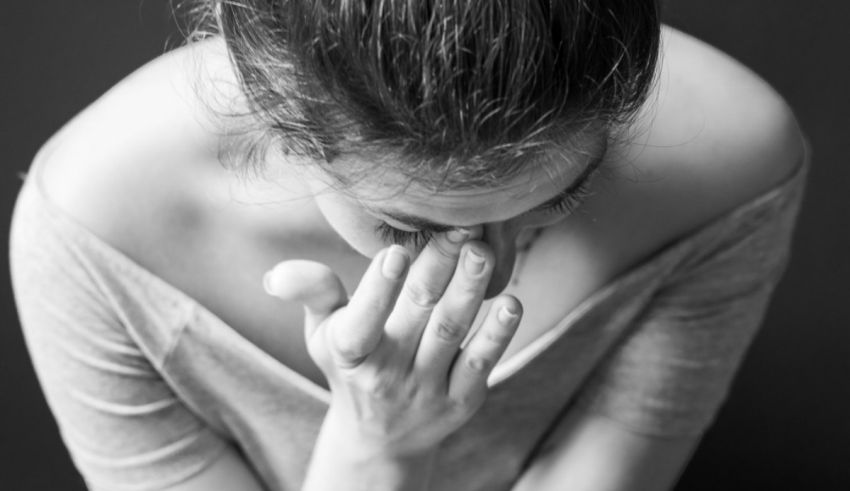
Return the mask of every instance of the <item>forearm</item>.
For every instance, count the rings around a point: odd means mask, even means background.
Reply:
[[[698,438],[662,439],[649,437],[631,432],[618,423],[603,416],[587,413],[578,412],[571,416],[553,448],[533,463],[511,491],[557,491],[565,489],[576,491],[664,491],[672,489],[698,442]]]
[[[429,484],[434,458],[434,452],[430,451],[404,455],[395,455],[378,448],[371,448],[352,436],[350,429],[341,427],[331,418],[327,418],[322,428],[313,452],[302,491],[336,491],[342,489],[353,491],[427,491]]]

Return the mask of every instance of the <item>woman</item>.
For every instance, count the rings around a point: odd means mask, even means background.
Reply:
[[[19,198],[13,225],[12,269],[18,307],[34,365],[73,459],[92,489],[254,490],[394,489],[429,490],[670,489],[722,401],[784,267],[805,173],[806,149],[794,118],[780,97],[748,70],[699,41],[659,24],[656,2],[331,2],[209,1],[198,5],[210,36],[161,57],[127,78],[64,127],[39,153]]]

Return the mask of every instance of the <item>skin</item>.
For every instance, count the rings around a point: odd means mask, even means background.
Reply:
[[[386,484],[385,489],[409,489],[408,484],[427,482],[432,444],[474,409],[486,371],[442,388],[434,403],[454,406],[458,400],[472,400],[449,421],[423,407],[411,414],[428,420],[395,420],[399,408],[367,388],[396,387],[402,395],[436,378],[423,367],[435,367],[453,374],[465,364],[444,364],[458,351],[455,343],[439,349],[411,342],[417,332],[434,332],[434,326],[453,324],[454,340],[469,329],[471,315],[482,315],[493,329],[508,329],[488,315],[507,305],[522,306],[524,312],[485,356],[489,370],[500,353],[507,357],[542,334],[583,299],[667,243],[771,188],[785,177],[799,161],[803,146],[795,121],[780,97],[753,74],[704,44],[668,29],[659,80],[627,143],[609,149],[604,179],[595,179],[592,196],[574,216],[524,214],[571,182],[582,168],[580,162],[547,179],[532,173],[498,188],[437,194],[414,186],[402,199],[374,200],[398,190],[388,178],[381,189],[353,188],[344,193],[328,192],[323,180],[291,162],[276,159],[268,181],[245,183],[222,171],[216,160],[225,129],[208,120],[195,92],[198,62],[224,84],[216,88],[226,93],[235,87],[220,46],[209,44],[165,55],[122,82],[63,129],[41,151],[44,189],[54,202],[90,230],[158,276],[191,296],[264,351],[316,384],[330,389],[334,401],[312,459],[309,489],[341,488],[316,477],[330,474],[349,484],[360,478]],[[662,441],[635,434],[596,414],[575,413],[554,451],[531,467],[516,489],[543,491],[571,482],[571,489],[669,489],[696,444],[696,439]],[[386,211],[402,211],[473,232],[463,246],[438,246],[440,239],[420,254],[410,250],[408,274],[392,281],[377,274],[387,247],[371,232]],[[227,450],[215,464],[175,489],[261,489],[238,453]],[[523,230],[539,227],[545,230],[528,257],[518,287],[506,283]],[[465,278],[456,263],[470,247],[483,254],[488,274]],[[361,406],[399,425],[378,425],[382,430],[352,436]],[[465,283],[472,300],[459,309],[442,293]],[[295,287],[280,279],[295,274],[308,280]],[[397,367],[411,360],[416,368],[401,378]],[[261,279],[268,270],[274,271],[268,282],[272,296],[264,292]],[[340,444],[351,441],[369,442],[361,449]],[[409,449],[392,446],[401,439],[414,443]],[[306,328],[310,343],[297,342]],[[389,327],[399,318],[409,320],[402,326]],[[382,306],[366,316],[372,302]],[[364,447],[369,461],[357,460]],[[384,377],[396,385],[375,383]],[[420,299],[392,304],[394,299]]]
[[[427,489],[428,465],[440,441],[466,421],[485,400],[487,375],[504,350],[519,321],[521,309],[517,300],[507,296],[496,302],[464,351],[458,350],[474,318],[493,269],[493,257],[482,243],[468,240],[471,233],[442,234],[426,246],[405,276],[410,254],[396,245],[377,254],[351,299],[342,309],[336,306],[346,298],[333,273],[315,263],[289,262],[278,265],[270,276],[269,291],[283,298],[300,300],[307,306],[306,327],[308,350],[330,382],[332,398],[303,490],[339,489],[340,483],[356,483],[355,489]],[[324,285],[321,295],[305,294],[304,282],[292,283],[293,277]]]
[[[578,165],[533,168],[498,187],[443,191],[410,184],[400,189],[404,177],[386,173],[381,181],[363,180],[343,192],[321,184],[321,180],[306,180],[321,214],[340,238],[360,253],[373,258],[350,300],[340,279],[328,266],[315,262],[300,260],[281,262],[265,275],[265,288],[272,296],[305,305],[305,335],[310,356],[327,379],[332,399],[307,474],[303,490],[363,489],[427,490],[433,457],[441,441],[468,420],[485,401],[489,374],[507,348],[520,322],[522,304],[512,295],[500,295],[484,310],[482,301],[503,291],[512,275],[519,236],[527,230],[551,227],[564,220],[568,213],[537,209],[574,183],[589,162]],[[418,255],[405,276],[412,252],[395,244],[388,248],[374,229],[380,223],[411,230],[392,217],[400,213],[437,223],[453,229],[432,238]],[[483,320],[463,350],[459,349],[480,312]],[[339,163],[357,169],[358,162]]]
[[[517,244],[523,233],[552,226],[567,218],[568,213],[551,210],[537,210],[538,206],[548,201],[576,181],[582,171],[592,161],[585,153],[576,156],[570,165],[542,165],[531,168],[508,181],[492,187],[454,190],[432,190],[420,184],[406,182],[407,178],[391,171],[383,173],[380,181],[362,180],[342,192],[320,179],[307,179],[318,208],[327,222],[344,241],[362,255],[372,257],[388,243],[374,231],[381,222],[402,231],[417,232],[416,228],[392,218],[400,213],[450,227],[481,227],[481,237],[494,254],[494,269],[485,297],[490,298],[504,290],[513,273],[517,252]],[[336,164],[343,168],[358,168],[366,165],[353,158],[344,158]],[[584,144],[599,153],[598,138],[585,138],[591,142]]]

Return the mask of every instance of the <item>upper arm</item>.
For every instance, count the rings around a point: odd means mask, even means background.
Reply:
[[[799,195],[793,192],[784,203],[755,214],[731,232],[716,234],[710,246],[682,262],[681,268],[657,294],[606,359],[598,366],[555,431],[548,438],[514,491],[553,491],[567,488],[578,491],[659,490],[671,489],[706,429],[712,422],[731,385],[733,377],[760,324],[774,287],[784,269]]]
[[[522,477],[514,491],[583,490],[662,490],[671,488],[726,397],[738,367],[760,325],[774,289],[785,268],[790,251],[791,238],[802,195],[804,170],[798,169],[793,180],[787,180],[770,196],[703,228],[689,250],[621,340],[595,370],[563,420]],[[780,165],[765,172],[792,172]],[[796,154],[793,165],[802,166],[803,154]],[[775,148],[781,148],[781,142],[774,142]],[[782,139],[781,131],[772,136]]]
[[[186,320],[177,306],[157,301],[154,289],[145,291],[136,311],[120,308],[122,293],[113,264],[104,261],[97,250],[65,222],[48,212],[30,187],[23,190],[15,212],[10,245],[11,269],[16,302],[28,349],[42,389],[75,465],[90,488],[114,491],[163,489],[215,471],[233,450],[232,446],[184,403],[160,373],[161,359],[168,352],[168,335]],[[141,328],[151,337],[143,347],[136,335]],[[145,317],[145,308],[155,313]],[[154,310],[158,304],[165,310]]]

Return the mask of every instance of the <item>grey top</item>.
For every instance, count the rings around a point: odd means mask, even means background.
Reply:
[[[12,226],[11,265],[17,304],[27,344],[40,381],[73,460],[91,488],[103,490],[153,490],[185,480],[214,461],[226,445],[236,446],[270,490],[298,490],[329,400],[327,392],[266,354],[190,297],[151,273],[86,229],[49,200],[32,172],[19,196]],[[490,380],[491,392],[480,412],[442,444],[433,490],[508,491],[528,461],[547,450],[566,414],[578,406],[605,415],[637,433],[666,437],[697,435],[705,431],[725,397],[734,374],[761,321],[770,296],[785,267],[807,168],[805,161],[782,184],[666,246],[583,301],[570,314],[514,356],[498,364]]]

